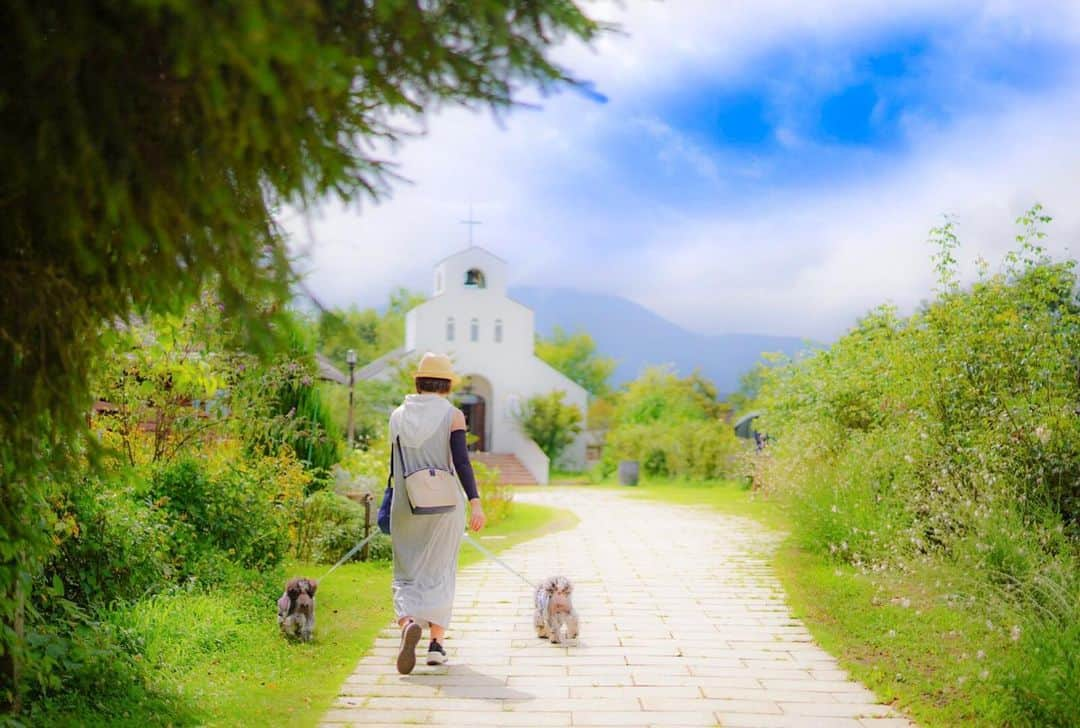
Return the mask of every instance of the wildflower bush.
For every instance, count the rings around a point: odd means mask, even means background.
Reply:
[[[1064,725],[1074,719],[1080,688],[1080,309],[1075,262],[1050,260],[1040,243],[1047,218],[1037,206],[1019,220],[1018,246],[994,275],[984,263],[978,281],[966,289],[957,283],[956,236],[951,223],[934,231],[939,289],[936,299],[906,318],[887,306],[873,311],[830,348],[767,371],[757,405],[767,411],[760,424],[772,439],[766,454],[756,459],[755,481],[792,504],[796,537],[804,547],[869,571],[907,570],[924,563],[948,563],[968,575],[967,593],[1010,648],[990,657],[984,679],[997,680],[1008,698],[996,720],[1011,724]]]

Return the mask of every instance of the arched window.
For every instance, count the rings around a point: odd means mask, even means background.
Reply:
[[[435,282],[435,293],[442,293],[443,285],[442,272],[440,271],[436,273]]]
[[[474,342],[478,341],[479,335],[479,323],[477,318],[472,318],[470,326],[470,340]]]
[[[497,343],[501,343],[503,339],[503,324],[501,319],[496,319],[494,329],[494,341]]]
[[[466,287],[482,289],[486,287],[486,282],[484,274],[481,270],[473,268],[467,271],[464,284]]]
[[[454,341],[455,331],[455,325],[453,317],[448,317],[446,324],[446,338],[448,342]]]

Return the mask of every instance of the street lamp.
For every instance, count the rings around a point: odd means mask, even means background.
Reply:
[[[355,447],[354,406],[354,373],[357,357],[355,350],[349,349],[346,353],[346,359],[349,369],[349,394],[348,417],[348,441],[350,449]]]

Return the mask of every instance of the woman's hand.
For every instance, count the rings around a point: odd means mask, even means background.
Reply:
[[[469,526],[472,531],[479,532],[484,526],[486,522],[486,517],[483,511],[480,499],[474,499],[469,501],[471,509],[469,521]]]

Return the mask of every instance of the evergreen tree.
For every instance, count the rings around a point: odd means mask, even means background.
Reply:
[[[115,323],[132,313],[178,312],[211,283],[237,331],[263,341],[294,277],[274,211],[332,195],[346,202],[386,194],[394,174],[371,144],[401,137],[396,121],[450,104],[507,108],[519,83],[550,87],[573,79],[548,57],[552,44],[569,35],[587,41],[602,29],[573,0],[380,0],[376,2],[313,0],[235,0],[225,3],[181,3],[164,0],[12,0],[0,6],[5,62],[0,68],[0,244],[0,593],[0,699],[17,705],[17,663],[23,647],[21,605],[43,555],[51,548],[43,483],[63,481],[90,406],[89,373]]]

